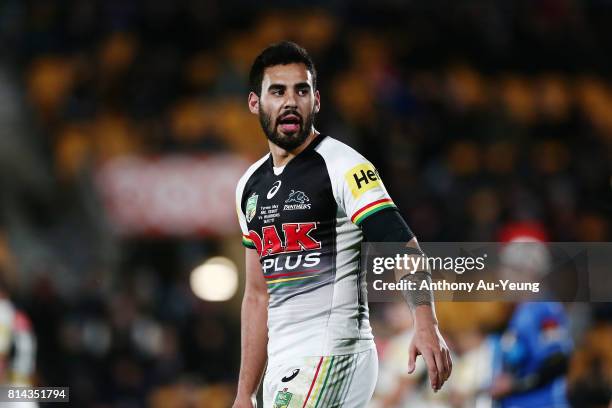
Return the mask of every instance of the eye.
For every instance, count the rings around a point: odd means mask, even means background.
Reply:
[[[279,96],[283,94],[283,91],[280,89],[273,89],[272,91],[271,89],[271,94],[275,96]]]
[[[307,95],[309,92],[308,88],[304,88],[299,90],[298,91],[298,95],[303,96]]]

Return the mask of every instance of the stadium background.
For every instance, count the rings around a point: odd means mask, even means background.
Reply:
[[[608,1],[537,0],[531,1],[407,2],[388,0],[374,2],[302,1],[287,7],[287,2],[173,1],[34,1],[4,0],[0,5],[0,265],[14,302],[30,316],[38,343],[34,384],[69,385],[74,406],[225,406],[232,400],[239,362],[239,308],[242,286],[242,251],[233,200],[234,183],[249,161],[259,158],[268,149],[256,119],[246,110],[247,72],[254,57],[265,45],[283,39],[295,40],[310,51],[317,65],[322,104],[316,128],[357,148],[377,166],[390,193],[421,241],[497,241],[501,230],[527,221],[553,241],[610,241],[610,173],[612,131],[612,4]],[[568,376],[576,407],[603,406],[612,378],[612,316],[609,304],[580,304],[568,306],[576,346]],[[501,332],[507,322],[509,305],[481,304],[439,305],[441,323],[458,362],[474,334]],[[222,255],[238,264],[238,291],[227,301],[215,302],[198,299],[189,283],[193,269],[211,257]],[[374,305],[372,318],[381,349],[399,330],[383,305]]]

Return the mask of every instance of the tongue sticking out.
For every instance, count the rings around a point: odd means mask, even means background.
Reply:
[[[281,130],[285,132],[295,132],[299,130],[299,124],[297,123],[281,123],[280,126]]]

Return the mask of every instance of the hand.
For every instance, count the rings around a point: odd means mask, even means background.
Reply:
[[[495,399],[499,399],[507,396],[511,392],[513,384],[513,380],[512,376],[506,373],[502,373],[502,374],[495,378],[491,387],[490,392],[491,396]]]
[[[235,400],[232,406],[232,408],[257,408],[257,405],[256,400],[254,395],[252,396],[244,396],[238,395]]]
[[[425,361],[428,371],[431,386],[435,393],[438,391],[450,376],[452,369],[452,361],[448,347],[445,341],[440,333],[436,322],[432,320],[424,322],[417,320],[415,328],[415,333],[410,344],[409,352],[408,373],[414,372],[416,359],[417,355],[422,355]]]

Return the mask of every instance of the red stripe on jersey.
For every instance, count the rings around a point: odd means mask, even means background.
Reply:
[[[266,279],[276,278],[290,276],[303,274],[311,272],[319,272],[319,270],[310,270],[306,271],[302,271],[286,273],[269,275],[265,276]]]
[[[353,220],[361,213],[371,207],[378,204],[386,202],[392,202],[392,200],[388,198],[383,199],[377,200],[371,203],[370,203],[356,211],[352,217],[351,216],[351,221],[355,221]]]
[[[306,405],[308,401],[308,399],[312,391],[312,389],[318,376],[319,372],[323,359],[323,357],[321,357],[316,370],[313,380],[311,384],[307,395],[303,405],[302,408],[304,408]]]

